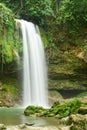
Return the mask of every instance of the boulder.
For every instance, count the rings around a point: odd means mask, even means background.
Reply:
[[[87,114],[87,106],[83,106],[85,107],[81,107],[78,109],[78,113],[83,115],[86,114]]]
[[[3,124],[0,124],[0,130],[5,130],[6,128],[7,127]]]
[[[77,114],[75,115],[71,115],[69,120],[71,120],[72,124],[70,127],[70,130],[87,130],[87,121],[86,116],[80,115],[81,114]]]

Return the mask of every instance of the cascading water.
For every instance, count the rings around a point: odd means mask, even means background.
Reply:
[[[44,51],[43,44],[40,35],[38,27],[33,24],[33,23],[25,21],[26,20],[16,20],[20,25],[22,31],[23,41],[23,79],[23,102],[22,106],[25,107],[29,105],[33,105],[38,106],[48,107],[48,100],[47,83],[47,74],[46,63]]]

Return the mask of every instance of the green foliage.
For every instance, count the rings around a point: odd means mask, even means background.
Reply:
[[[6,6],[13,10],[14,13],[16,18],[20,18],[19,17],[27,20],[30,21],[34,22],[36,24],[43,26],[46,32],[46,35],[48,35],[49,43],[51,44],[61,42],[59,43],[65,42],[69,40],[70,42],[76,44],[77,46],[77,42],[79,44],[77,39],[79,39],[76,37],[80,37],[82,35],[81,33],[81,29],[87,27],[87,1],[85,0],[49,0],[38,0],[40,1],[34,0],[28,0],[22,1],[24,0],[19,0],[19,2],[16,0],[15,1],[11,0],[0,0],[0,2],[2,2],[6,4]],[[86,49],[86,46],[85,47]]]
[[[78,111],[78,109],[81,105],[82,104],[80,100],[79,99],[76,99],[72,100],[72,101],[61,104],[56,104],[58,103],[53,104],[53,106],[49,109],[45,109],[41,107],[30,106],[26,108],[24,112],[26,116],[27,115],[34,115],[32,114],[39,116],[52,117],[56,117],[61,118],[71,115],[73,113],[77,113]]]
[[[49,46],[49,43],[48,38],[43,28],[40,28],[40,32],[43,43],[45,48]]]
[[[54,104],[51,108],[47,114],[47,116],[51,116],[49,115],[52,114],[57,117],[60,118],[62,118],[68,116],[73,113],[75,113],[79,110],[78,109],[81,105],[81,101],[77,99],[75,99],[71,101],[63,104],[58,105],[60,104]]]
[[[9,8],[13,11],[14,11],[15,16],[20,17],[18,16],[22,8],[22,0],[19,0],[19,3],[17,0],[13,1],[15,0],[0,0],[0,3],[3,3]]]
[[[84,92],[78,95],[76,96],[79,98],[87,96],[87,92]]]
[[[15,101],[17,103],[19,100],[20,96],[19,89],[19,85],[17,79],[11,78],[13,77],[8,77],[8,78],[5,76],[1,76],[0,79],[1,84],[0,89],[1,87],[0,94],[0,107],[12,107],[14,104]]]
[[[27,116],[37,114],[41,113],[42,112],[47,110],[42,107],[29,106],[25,109],[24,114]]]
[[[9,27],[13,27],[13,21],[12,23],[13,19],[13,15],[12,11],[5,6],[5,5],[0,3],[0,24],[4,25],[8,28]]]
[[[15,1],[11,0],[0,0],[0,2],[1,2],[5,3],[7,7],[8,7],[14,12],[15,18],[21,18],[32,22],[38,25],[39,25],[44,28],[47,33],[46,34],[48,38],[48,40],[50,36],[51,37],[49,30],[49,25],[51,22],[51,18],[54,17],[54,13],[53,8],[54,8],[53,4],[54,5],[52,0],[43,0],[45,1],[41,0],[37,1],[38,0],[28,0],[22,1],[24,0],[19,0],[19,2],[16,0]],[[50,43],[51,40],[49,40],[49,42]]]
[[[22,15],[24,13],[26,19],[26,16],[30,21],[34,21],[32,22],[39,24],[43,24],[47,22],[45,21],[47,18],[48,17],[51,15],[52,15],[53,11],[52,13],[51,3],[52,4],[50,0],[43,0],[45,1],[41,0],[37,1],[38,0],[31,0],[33,1],[29,0],[25,0],[25,4],[26,12],[23,12]]]
[[[58,20],[57,22],[62,25],[64,29],[65,28],[72,36],[73,33],[74,37],[80,30],[80,28],[85,27],[87,27],[87,21],[86,23],[87,19],[87,1],[85,0],[62,0],[58,15],[59,15],[57,20]]]
[[[48,36],[51,36],[51,42],[49,43],[55,43],[59,48],[60,44],[65,43],[69,43],[73,45],[74,43],[74,45],[82,47],[87,53],[87,43],[86,39],[87,33],[86,34],[87,30],[87,1],[85,0],[57,0],[59,1],[54,0],[52,5],[52,8],[54,12],[54,17],[52,18],[51,19],[49,31],[51,35]]]
[[[0,70],[1,68],[3,73],[3,68],[4,64],[12,62],[15,58],[16,56],[15,52],[16,48],[15,39],[16,41],[15,36],[15,25],[14,16],[13,12],[9,9],[3,4],[0,3],[0,63],[2,67],[1,66]]]
[[[83,119],[78,120],[77,122],[73,121],[72,122],[73,125],[70,127],[70,130],[86,130],[87,126],[87,121]]]
[[[51,17],[49,16],[53,15],[53,11],[51,7],[52,5],[52,1],[50,0],[43,0],[45,1],[41,0],[37,1],[38,0],[24,0],[26,1],[20,0],[19,2],[16,0],[17,1],[9,0],[0,0],[0,2],[2,2],[6,4],[6,6],[7,6],[11,9],[12,9],[15,15],[15,17],[20,17],[29,21],[31,21],[37,24],[41,25],[46,24],[48,17]]]

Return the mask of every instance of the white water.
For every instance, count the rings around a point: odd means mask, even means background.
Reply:
[[[48,102],[47,81],[47,74],[46,63],[44,51],[43,44],[40,35],[38,27],[33,24],[33,23],[22,20],[17,20],[17,21],[20,25],[22,31],[23,41],[23,79],[23,102],[22,106],[25,107],[30,105],[39,106],[48,107]]]

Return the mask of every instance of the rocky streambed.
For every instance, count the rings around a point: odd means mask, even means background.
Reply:
[[[0,124],[0,130],[6,130],[4,129],[9,130],[58,130],[58,128],[54,126],[44,127],[34,127],[23,124],[16,126],[5,126],[4,124]]]
[[[65,101],[61,103],[57,102],[54,103],[51,108],[47,109],[46,109],[39,107],[30,106],[25,109],[25,112],[24,110],[25,115],[30,116],[46,117],[49,117],[49,119],[53,117],[55,117],[57,121],[57,124],[53,130],[57,129],[58,130],[87,130],[87,97],[82,97],[84,98],[76,98],[67,100],[63,100]],[[45,129],[48,130],[48,129],[50,130],[50,127]]]
[[[58,101],[54,103],[51,107],[52,108],[45,109],[41,107],[29,106],[24,110],[22,110],[18,112],[17,107],[16,109],[8,108],[1,108],[0,111],[5,115],[5,116],[2,116],[0,113],[0,130],[34,130],[87,130],[87,97],[84,97],[80,98],[75,98],[63,100],[61,100],[61,102]],[[6,118],[6,112],[10,112],[8,114],[8,117]],[[7,121],[7,123],[3,121],[5,118]],[[13,123],[11,121],[12,119],[15,123]],[[3,109],[5,109],[4,112],[5,113],[3,113]],[[20,121],[18,122],[18,117]],[[11,119],[10,121],[10,116],[11,118]],[[17,121],[16,123],[15,119]],[[12,116],[10,115],[14,115]]]
[[[78,114],[74,115],[73,113],[70,117],[62,118],[59,125],[57,126],[51,126],[53,125],[47,126],[30,126],[30,124],[23,124],[12,126],[7,126],[3,124],[0,124],[0,130],[87,130],[87,115],[81,116],[83,115]]]

